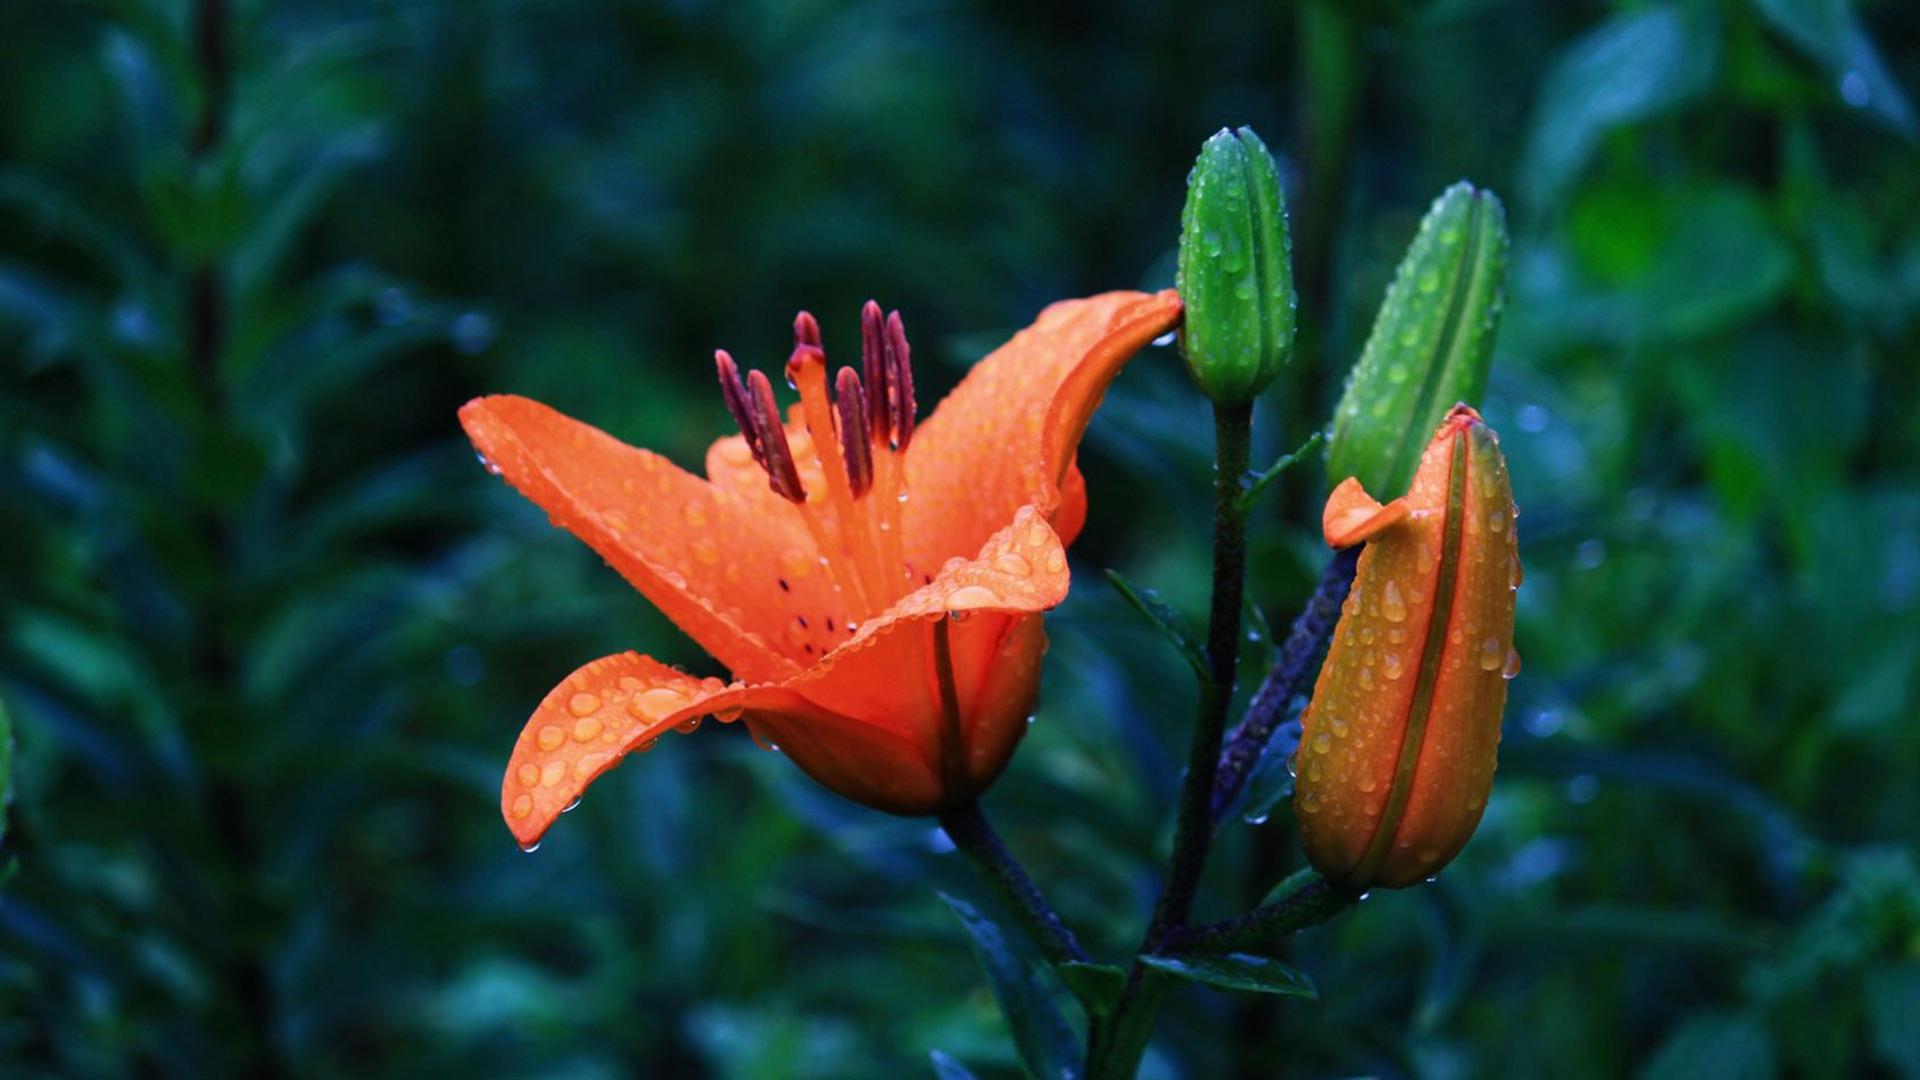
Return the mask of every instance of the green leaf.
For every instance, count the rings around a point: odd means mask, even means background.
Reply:
[[[1834,81],[1833,88],[1849,106],[1870,110],[1892,129],[1912,137],[1917,132],[1913,105],[1888,71],[1847,0],[1754,0],[1754,6],[1761,16],[1811,58],[1822,65]]]
[[[1317,999],[1317,990],[1306,974],[1278,960],[1245,953],[1233,953],[1222,956],[1144,956],[1141,962],[1175,977],[1220,989]]]
[[[1286,899],[1301,891],[1319,879],[1321,875],[1310,867],[1303,867],[1276,884],[1261,901],[1260,906],[1270,905]]]
[[[1712,25],[1672,4],[1660,4],[1610,20],[1563,51],[1542,83],[1522,170],[1524,191],[1534,206],[1548,206],[1577,175],[1604,135],[1614,127],[1640,120],[1698,96],[1710,85],[1717,62],[1719,38]]]
[[[1136,588],[1118,571],[1110,569],[1105,572],[1110,583],[1132,607],[1154,625],[1181,654],[1204,685],[1212,682],[1204,648],[1197,633],[1187,620],[1152,589]]]
[[[1290,763],[1301,732],[1297,724],[1291,719],[1286,723],[1279,725],[1255,762],[1244,788],[1237,812],[1243,821],[1255,825],[1263,824],[1277,806],[1292,796],[1296,784]],[[1296,714],[1304,705],[1304,697],[1288,705],[1290,714]]]
[[[1080,999],[1091,1015],[1100,1016],[1111,1012],[1124,990],[1126,979],[1126,970],[1114,965],[1075,961],[1070,961],[1058,966],[1056,970],[1069,989]]]
[[[1280,458],[1248,483],[1240,498],[1243,511],[1251,508],[1276,479],[1320,444],[1324,437],[1323,433],[1316,431],[1294,450]]]
[[[1077,1077],[1080,1073],[1080,1047],[1075,1033],[1055,1004],[1054,996],[1044,980],[1046,968],[1021,933],[1005,929],[974,905],[943,891],[939,895],[967,931],[972,952],[985,973],[993,993],[1010,1028],[1017,1051],[1029,1075],[1039,1078]]]
[[[1775,1075],[1774,1056],[1765,1026],[1758,1017],[1745,1013],[1717,1012],[1698,1014],[1685,1021],[1666,1041],[1641,1075],[1644,1080],[1675,1080],[1707,1076],[1736,1076],[1748,1080],[1764,1080]]]

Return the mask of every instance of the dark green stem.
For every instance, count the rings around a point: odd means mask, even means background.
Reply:
[[[1300,884],[1277,899],[1237,918],[1196,927],[1181,928],[1171,933],[1166,944],[1169,951],[1216,954],[1252,950],[1269,950],[1282,939],[1297,931],[1323,922],[1355,903],[1359,895],[1343,889],[1308,871],[1302,878]]]
[[[1202,687],[1191,741],[1169,876],[1147,935],[1150,950],[1170,928],[1184,924],[1189,914],[1213,836],[1211,798],[1237,673],[1246,565],[1246,511],[1241,495],[1250,460],[1251,407],[1215,406],[1216,451],[1213,546],[1214,570],[1207,647],[1210,683]]]
[[[939,823],[957,847],[988,881],[1051,962],[1091,961],[1068,927],[1043,897],[1036,885],[990,825],[976,801],[970,801],[940,814]]]
[[[1186,925],[1213,838],[1212,794],[1237,673],[1246,566],[1246,505],[1242,497],[1250,459],[1251,405],[1215,406],[1216,457],[1214,493],[1213,580],[1207,647],[1209,678],[1201,687],[1168,877],[1139,951],[1144,954],[1158,952],[1171,933]],[[1143,1053],[1160,995],[1159,985],[1136,961],[1115,1011],[1089,1031],[1088,1073],[1091,1078],[1132,1076]]]

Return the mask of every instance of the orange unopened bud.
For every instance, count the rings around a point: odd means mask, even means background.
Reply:
[[[1466,845],[1484,811],[1494,772],[1507,682],[1519,669],[1513,645],[1515,592],[1521,580],[1510,481],[1497,438],[1474,410],[1461,404],[1450,412],[1425,450],[1408,494],[1381,506],[1351,477],[1332,492],[1322,520],[1327,542],[1337,548],[1368,541],[1303,722],[1295,798],[1307,858],[1326,878],[1353,890],[1411,885],[1435,874]]]

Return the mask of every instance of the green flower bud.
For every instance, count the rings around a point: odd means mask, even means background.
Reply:
[[[1389,287],[1359,361],[1355,365],[1336,413],[1328,453],[1328,487],[1355,476],[1367,490],[1391,497],[1406,490],[1427,440],[1456,402],[1477,406],[1484,392],[1502,304],[1508,245],[1503,206],[1497,197],[1462,181],[1447,189],[1431,206]]]
[[[1290,356],[1296,319],[1285,207],[1275,162],[1263,143],[1249,127],[1236,132],[1224,129],[1206,141],[1191,173],[1182,222],[1177,285],[1186,309],[1180,339],[1185,360],[1202,391],[1218,405],[1245,405],[1271,382]]]

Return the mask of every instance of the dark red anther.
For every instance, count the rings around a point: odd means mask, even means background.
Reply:
[[[906,449],[914,429],[917,406],[915,401],[909,347],[900,313],[896,310],[888,315],[885,327],[885,366],[888,373],[887,382],[886,409],[892,434],[892,445],[899,450]]]
[[[768,472],[771,490],[792,502],[803,502],[806,497],[779,413],[770,382],[762,371],[754,370],[747,375],[748,401],[764,454],[763,465]]]
[[[838,431],[852,496],[857,499],[871,489],[873,481],[872,443],[868,433],[866,396],[859,375],[850,367],[842,367],[837,374],[835,400],[838,416]]]
[[[886,361],[884,320],[882,310],[876,301],[870,300],[862,307],[861,318],[863,375],[867,394],[869,424],[873,439],[884,443],[889,440],[891,431],[889,411],[889,374]]]
[[[814,316],[809,312],[802,310],[795,315],[793,330],[795,348],[809,346],[817,349],[822,347],[822,338],[820,328]]]
[[[754,459],[763,469],[767,468],[766,456],[737,364],[726,350],[715,350],[715,364],[726,407],[739,428]]]

